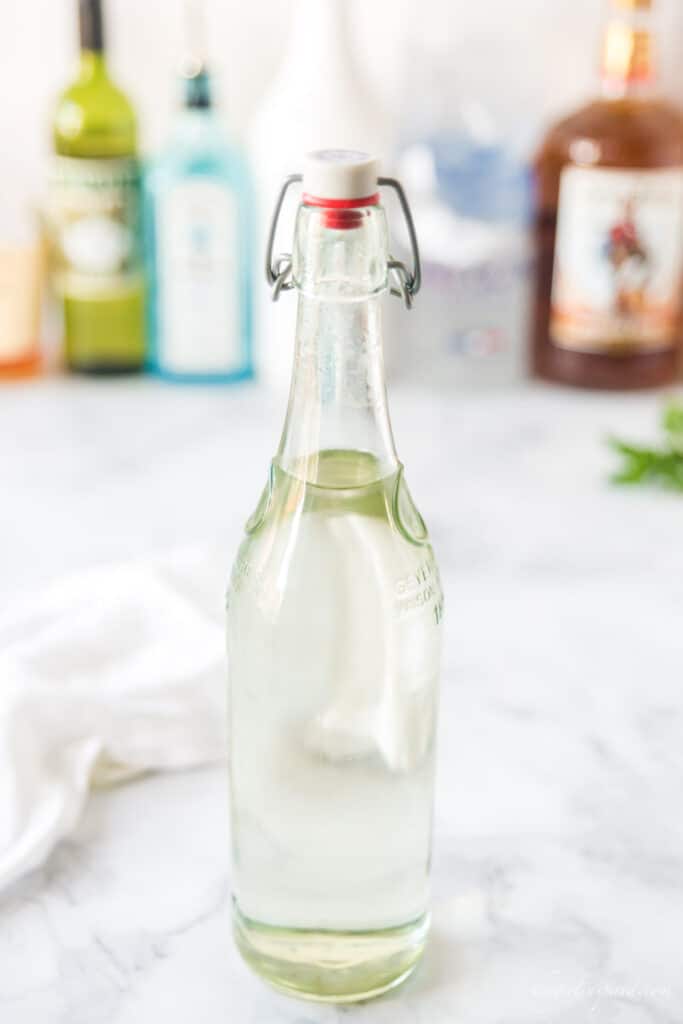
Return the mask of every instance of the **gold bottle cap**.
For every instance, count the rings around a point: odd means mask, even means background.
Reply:
[[[640,10],[651,10],[654,5],[654,0],[611,0],[613,8],[614,7],[621,10],[629,10],[633,11]]]

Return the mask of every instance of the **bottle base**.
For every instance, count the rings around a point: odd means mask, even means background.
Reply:
[[[291,929],[266,925],[246,917],[233,902],[233,928],[236,944],[243,958],[254,971],[273,987],[286,994],[309,1000],[334,1003],[346,1003],[370,999],[400,985],[414,970],[424,951],[430,922],[428,913],[404,926],[371,931],[339,931]]]
[[[631,391],[662,387],[675,383],[678,371],[679,356],[676,349],[669,349],[659,352],[615,356],[611,355],[564,350],[547,340],[536,348],[533,359],[532,371],[534,376],[553,383],[590,390]]]
[[[151,363],[148,368],[156,377],[172,384],[207,386],[229,384],[237,384],[250,381],[254,378],[254,372],[251,366],[241,368],[228,372],[202,373],[181,372],[169,370],[155,363]]]
[[[121,364],[105,362],[97,362],[79,363],[70,361],[66,363],[65,368],[69,373],[87,377],[122,377],[141,374],[145,368],[142,363]]]
[[[41,355],[36,352],[22,359],[8,362],[0,362],[0,380],[22,380],[36,376],[41,372],[43,368]]]

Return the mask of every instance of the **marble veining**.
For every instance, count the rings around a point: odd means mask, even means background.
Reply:
[[[430,525],[444,580],[447,608],[434,861],[434,931],[424,964],[403,989],[373,1003],[351,1008],[318,1007],[278,996],[249,974],[231,943],[227,796],[224,767],[150,778],[95,794],[76,833],[38,870],[0,897],[0,1023],[11,1024],[457,1024],[677,1024],[683,1020],[680,929],[683,921],[683,731],[680,689],[683,652],[683,499],[665,494],[616,490],[605,484],[611,458],[602,440],[611,432],[646,438],[656,426],[657,396],[595,396],[531,387],[519,392],[434,397],[400,389],[392,397],[395,433],[410,485]],[[0,598],[6,602],[69,569],[200,543],[216,551],[216,579],[204,581],[201,599],[221,613],[223,583],[244,521],[258,498],[283,411],[254,390],[173,389],[150,381],[102,383],[50,381],[4,389],[0,406]]]

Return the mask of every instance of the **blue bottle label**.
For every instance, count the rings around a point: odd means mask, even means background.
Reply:
[[[178,181],[160,197],[157,222],[158,244],[158,303],[159,321],[158,364],[163,371],[179,374],[224,374],[238,371],[243,363],[238,270],[238,214],[236,198],[220,180],[202,179]]]

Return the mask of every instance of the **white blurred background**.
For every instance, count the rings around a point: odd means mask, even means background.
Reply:
[[[520,133],[524,145],[532,145],[547,118],[570,107],[595,91],[603,0],[424,0],[417,6],[409,0],[349,1],[359,61],[399,132],[410,128],[415,119],[429,121],[435,101],[445,108],[468,96],[486,104],[510,133]],[[0,23],[0,132],[3,139],[3,200],[13,202],[39,191],[49,142],[50,114],[58,91],[66,84],[75,65],[77,40],[74,0],[2,0]],[[118,80],[136,104],[140,116],[142,148],[153,152],[164,139],[173,107],[172,75],[180,52],[180,25],[176,0],[108,0],[107,13],[110,62]],[[230,0],[206,0],[210,54],[219,80],[220,101],[236,136],[244,136],[251,117],[275,73],[295,0],[240,3]],[[662,81],[666,92],[683,102],[683,4],[678,0],[660,0]]]

